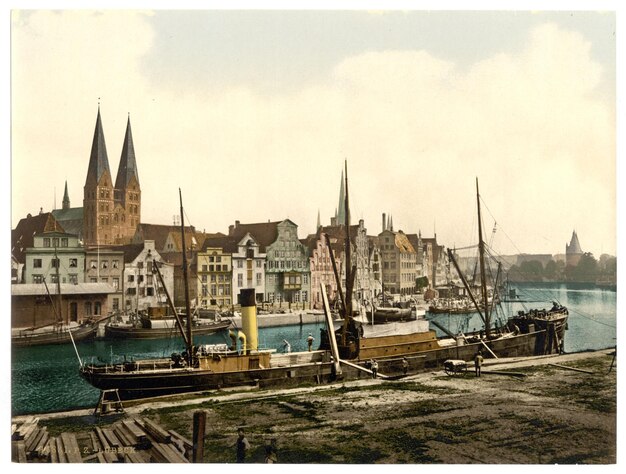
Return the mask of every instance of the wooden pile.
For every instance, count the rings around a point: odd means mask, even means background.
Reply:
[[[86,433],[63,433],[57,437],[50,437],[46,427],[38,427],[39,418],[30,417],[19,427],[12,425],[12,460],[19,463],[32,462],[73,463],[188,463],[191,458],[193,447],[191,441],[172,430],[166,430],[154,422],[146,418],[125,419],[107,427],[96,426],[93,431]]]

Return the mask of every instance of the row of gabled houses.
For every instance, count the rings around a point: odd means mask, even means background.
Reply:
[[[12,282],[31,286],[39,299],[57,283],[62,284],[63,298],[71,298],[72,286],[81,291],[80,301],[70,301],[66,306],[65,320],[77,320],[114,311],[142,310],[165,305],[165,292],[169,293],[178,307],[184,305],[184,284],[182,270],[182,238],[179,225],[139,224],[130,243],[123,245],[84,246],[75,234],[67,233],[51,212],[21,219],[12,234]],[[185,227],[185,244],[190,265],[190,296],[194,305],[205,308],[231,309],[236,304],[240,289],[254,288],[258,304],[277,307],[320,308],[322,303],[321,284],[331,300],[338,298],[338,289],[331,258],[335,259],[342,286],[345,291],[345,226],[340,224],[325,226],[319,225],[316,233],[300,239],[297,224],[287,218],[281,221],[247,224],[237,222],[230,226],[227,234],[198,232],[194,227]],[[354,286],[356,300],[371,300],[379,296],[383,290],[390,294],[411,294],[415,292],[416,279],[426,275],[432,283],[445,274],[446,264],[442,247],[433,239],[424,239],[418,234],[406,234],[388,227],[376,236],[368,235],[362,219],[358,224],[350,226],[351,259],[356,271]],[[97,285],[98,293],[89,301],[85,295],[90,285]],[[153,273],[154,262],[159,262],[164,284]],[[102,283],[110,288],[106,295],[102,295]],[[24,296],[24,287],[13,291]]]

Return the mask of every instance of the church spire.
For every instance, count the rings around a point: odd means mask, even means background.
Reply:
[[[64,195],[62,203],[62,208],[63,210],[70,209],[70,201],[68,192],[67,181],[65,181],[65,186]]]
[[[87,176],[86,182],[92,179],[97,184],[106,170],[110,173],[108,158],[102,125],[100,111],[100,106],[98,106],[97,120],[96,122],[93,139]]]
[[[130,120],[128,116],[127,126],[117,175],[115,185],[116,189],[124,191],[132,178],[134,176],[139,186],[139,182],[138,173],[132,136]]]
[[[316,231],[320,229],[321,225],[320,212],[318,208],[317,222],[316,229]]]
[[[346,225],[345,206],[345,188],[344,173],[342,168],[341,176],[341,180],[339,197],[338,210],[336,213],[336,217],[337,217],[335,225]]]

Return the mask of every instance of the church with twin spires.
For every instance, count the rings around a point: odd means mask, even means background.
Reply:
[[[99,106],[84,189],[82,208],[71,208],[66,183],[62,210],[52,211],[56,219],[66,230],[79,235],[86,247],[105,245],[122,245],[130,242],[141,219],[141,192],[129,116],[116,177],[114,182],[111,174]]]

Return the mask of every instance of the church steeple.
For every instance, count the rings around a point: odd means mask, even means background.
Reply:
[[[62,203],[62,208],[63,210],[70,209],[70,201],[68,193],[67,181],[65,181],[65,186],[64,195]]]
[[[108,158],[101,119],[100,108],[98,105],[98,111],[96,124],[93,139],[87,176],[86,185],[91,180],[96,183],[98,183],[105,172],[110,173]]]
[[[130,118],[128,116],[127,126],[119,165],[115,185],[115,189],[125,193],[127,187],[134,176],[137,186],[139,186],[139,180],[131,129]]]
[[[336,213],[336,221],[335,225],[346,225],[345,206],[345,188],[344,173],[342,168],[341,177],[340,192],[339,197],[338,210]]]

